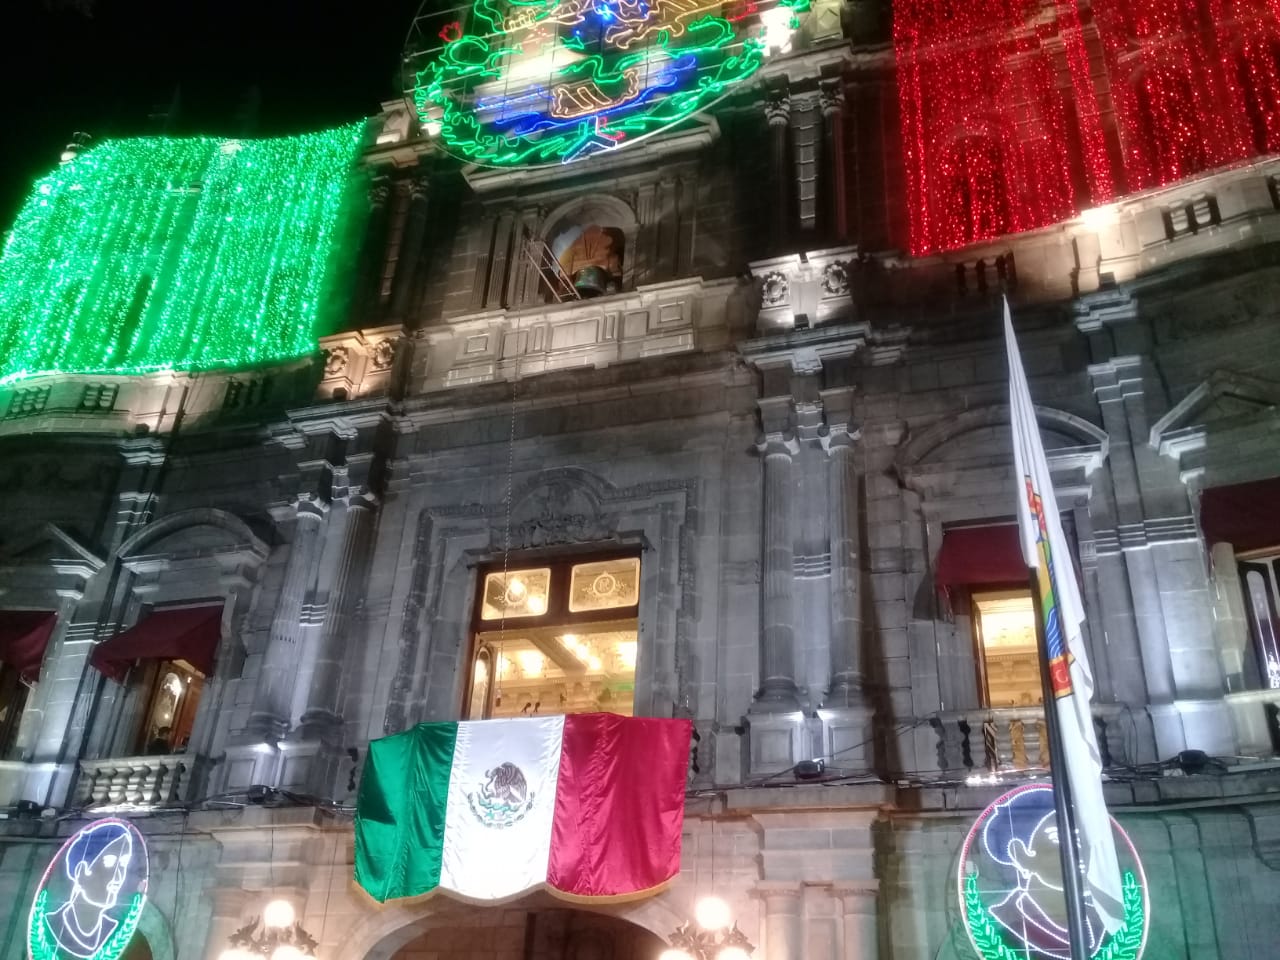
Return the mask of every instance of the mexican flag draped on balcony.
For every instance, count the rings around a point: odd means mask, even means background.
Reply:
[[[540,887],[576,898],[628,897],[662,886],[678,872],[691,731],[690,721],[595,714],[427,724],[371,743],[358,798],[355,825],[355,879],[378,902],[444,890],[473,900],[498,900]]]

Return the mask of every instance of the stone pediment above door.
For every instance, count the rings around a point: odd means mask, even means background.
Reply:
[[[1177,461],[1184,478],[1208,472],[1206,480],[1209,484],[1241,482],[1280,472],[1280,460],[1274,453],[1274,436],[1280,425],[1280,384],[1236,372],[1217,370],[1188,394],[1151,428],[1148,442],[1161,454]]]
[[[57,596],[78,599],[88,582],[104,565],[104,561],[62,528],[52,522],[0,544],[0,596],[17,596],[22,593],[54,592]]]
[[[1196,433],[1222,426],[1237,426],[1249,420],[1273,418],[1280,403],[1280,384],[1232,371],[1217,370],[1189,393],[1150,429],[1150,444],[1166,455],[1176,455],[1178,448]]]

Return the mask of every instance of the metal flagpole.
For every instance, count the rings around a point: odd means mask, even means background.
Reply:
[[[1029,567],[1042,684],[1042,693],[1050,760],[1050,777],[1058,827],[1059,848],[1063,875],[1063,891],[1066,904],[1068,933],[1072,960],[1090,960],[1090,941],[1086,925],[1081,863],[1069,782],[1066,773],[1066,761],[1049,668],[1049,654],[1037,570]]]

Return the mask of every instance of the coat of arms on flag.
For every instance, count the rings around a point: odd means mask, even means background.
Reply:
[[[377,901],[416,896],[441,890],[474,900],[502,900],[538,887],[580,898],[636,896],[659,888],[678,873],[685,790],[692,726],[689,721],[596,714],[424,724],[371,743],[356,810],[356,881]]]

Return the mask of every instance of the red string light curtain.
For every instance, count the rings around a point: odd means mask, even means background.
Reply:
[[[910,248],[916,255],[955,248],[1004,234],[1045,226],[1129,192],[1165,185],[1224,165],[1280,151],[1280,0],[903,0],[895,5],[894,37],[910,216]]]
[[[1066,101],[1058,82],[1058,67],[1044,43],[1056,40],[1057,22],[1043,17],[1040,0],[906,0],[895,5],[894,38],[899,74],[899,94],[911,215],[910,242],[913,253],[927,253],[1049,224],[1075,214]],[[1088,81],[1087,55],[1074,64]],[[1105,160],[1095,109],[1090,116]]]
[[[1094,0],[1093,6],[1121,126],[1125,171],[1130,189],[1152,188],[1280,147],[1280,116],[1275,112],[1280,80],[1275,57],[1280,48],[1274,0]]]

